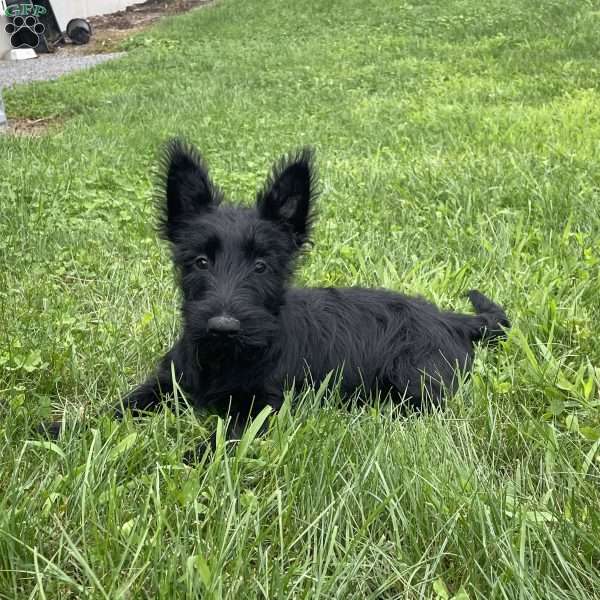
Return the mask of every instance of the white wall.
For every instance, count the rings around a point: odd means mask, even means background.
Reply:
[[[0,60],[11,48],[10,41],[10,37],[5,31],[5,26],[7,22],[6,16],[0,15]]]
[[[119,11],[124,9],[128,6],[143,2],[145,0],[52,0],[52,7],[61,30],[65,30],[68,22],[73,18],[81,17],[85,18],[93,16],[107,14]]]

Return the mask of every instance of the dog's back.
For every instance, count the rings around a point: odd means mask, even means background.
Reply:
[[[481,314],[470,315],[441,311],[434,305],[421,298],[409,297],[389,291],[359,288],[293,288],[288,290],[281,314],[281,329],[272,349],[273,378],[283,380],[292,378],[297,382],[310,378],[316,385],[331,371],[341,374],[341,389],[349,394],[361,386],[370,391],[390,392],[396,397],[411,397],[413,404],[420,405],[425,391],[435,403],[442,397],[444,387],[453,387],[457,368],[464,369],[470,367],[475,341],[498,338],[509,324],[503,310],[477,291],[470,292],[470,298]]]

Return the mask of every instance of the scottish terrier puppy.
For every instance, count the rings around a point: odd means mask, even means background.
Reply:
[[[476,342],[498,339],[510,325],[504,310],[476,290],[468,293],[477,315],[443,312],[427,301],[384,290],[353,288],[296,288],[288,286],[295,260],[309,240],[318,188],[312,152],[307,148],[284,158],[275,166],[252,208],[226,204],[196,149],[174,139],[165,148],[160,199],[163,211],[159,230],[170,244],[181,290],[183,332],[149,379],[123,399],[118,414],[124,409],[136,412],[152,410],[173,392],[174,378],[192,406],[235,416],[241,426],[268,404],[276,411],[281,405],[285,386],[321,383],[330,372],[338,373],[341,393],[348,397],[358,390],[385,396],[418,409],[439,403],[445,391],[455,389],[458,371],[469,370]]]

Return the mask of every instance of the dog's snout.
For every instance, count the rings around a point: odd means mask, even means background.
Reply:
[[[229,316],[217,316],[209,319],[207,323],[207,328],[210,333],[221,334],[237,334],[240,330],[240,322],[239,320]]]

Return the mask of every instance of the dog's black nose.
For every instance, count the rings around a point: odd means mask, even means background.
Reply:
[[[217,316],[209,319],[207,323],[207,329],[210,333],[225,334],[234,334],[239,332],[240,328],[240,321],[234,318],[227,316]]]

